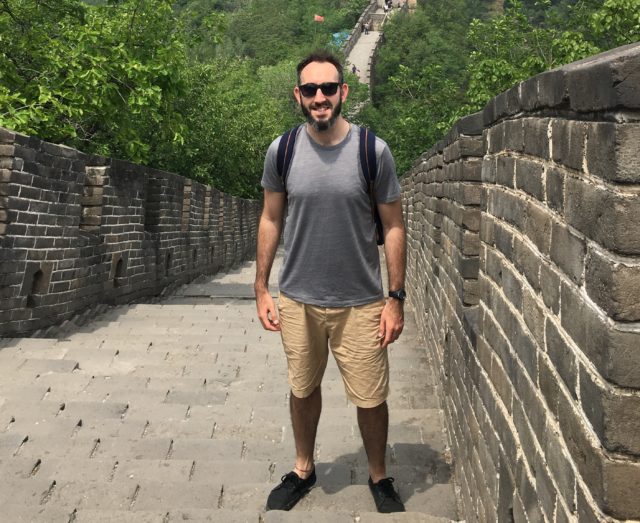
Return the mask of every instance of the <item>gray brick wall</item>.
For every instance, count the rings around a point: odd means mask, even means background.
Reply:
[[[67,147],[52,144],[0,128],[0,337],[46,334],[47,329],[104,304],[124,303],[160,294],[164,290],[189,281],[201,274],[226,269],[253,256],[260,202],[243,200],[179,176],[119,160],[89,155]]]
[[[580,521],[640,519],[640,365],[640,90],[640,43],[620,48],[532,78],[491,100],[482,112],[459,121],[446,138],[422,156],[402,181],[409,235],[408,286],[424,338],[439,365],[440,395],[467,521],[564,521],[576,516]]]

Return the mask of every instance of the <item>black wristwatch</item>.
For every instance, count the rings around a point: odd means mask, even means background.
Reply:
[[[400,288],[400,289],[393,291],[389,291],[388,296],[391,298],[398,299],[396,300],[404,301],[406,297],[406,292],[404,288]]]

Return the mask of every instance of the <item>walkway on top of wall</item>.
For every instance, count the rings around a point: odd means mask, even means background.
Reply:
[[[378,40],[383,35],[381,31],[371,31],[367,34],[362,33],[346,59],[347,67],[350,71],[354,64],[356,67],[360,82],[369,85],[370,83],[370,70],[371,58],[376,47]]]
[[[370,86],[370,72],[371,61],[379,39],[382,37],[383,32],[378,30],[371,30],[367,34],[361,33],[353,48],[346,58],[346,67],[350,70],[354,64],[356,67],[360,82]],[[383,8],[379,5],[374,14],[375,16],[384,17],[385,15]],[[396,12],[399,8],[395,7],[387,16],[389,16]],[[393,5],[398,5],[395,1]]]
[[[91,323],[59,339],[7,339],[0,341],[0,473],[3,478],[0,508],[7,521],[87,521],[158,522],[190,520],[258,523],[306,521],[340,523],[384,521],[377,514],[366,483],[368,474],[354,406],[347,403],[340,377],[332,358],[323,383],[324,409],[316,449],[318,485],[291,513],[263,512],[268,493],[293,464],[294,446],[289,420],[286,364],[278,334],[265,332],[257,320],[252,288],[255,264],[248,263],[229,274],[203,278],[180,289],[177,294],[158,304],[138,304],[113,308]],[[433,370],[409,312],[404,335],[390,349],[392,393],[390,397],[389,474],[394,476],[409,513],[392,519],[397,522],[435,522],[456,519],[456,500],[440,411],[437,404]]]

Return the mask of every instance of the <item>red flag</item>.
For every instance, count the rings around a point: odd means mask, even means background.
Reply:
[[[324,17],[320,15],[315,14],[314,17],[314,21],[317,22],[324,22]]]

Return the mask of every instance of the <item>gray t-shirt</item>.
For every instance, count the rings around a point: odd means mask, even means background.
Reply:
[[[352,124],[348,135],[339,145],[323,146],[312,140],[304,125],[299,131],[295,146],[295,152],[286,181],[287,213],[284,229],[284,261],[279,277],[280,292],[301,303],[328,307],[344,307],[366,304],[383,298],[378,249],[375,240],[375,225],[372,219],[370,202],[359,159],[359,127]],[[375,183],[376,202],[389,203],[400,198],[400,189],[391,152],[383,140],[376,138],[377,173]],[[261,186],[271,191],[282,192],[286,189],[276,167],[279,138],[270,145],[266,156]]]

